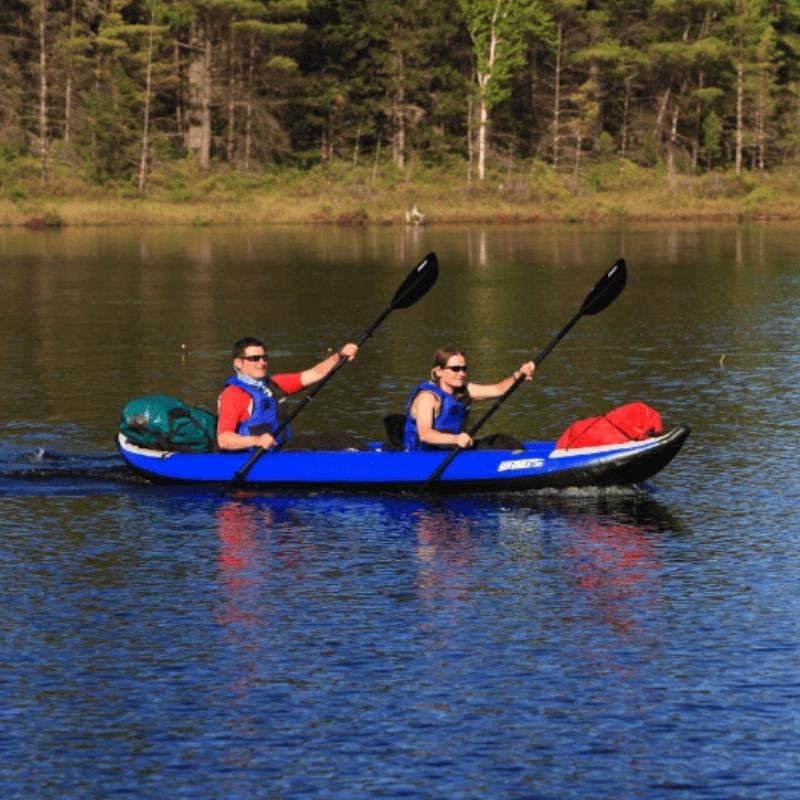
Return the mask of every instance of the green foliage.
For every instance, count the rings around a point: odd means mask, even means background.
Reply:
[[[722,121],[712,109],[706,116],[703,122],[703,143],[701,149],[702,154],[709,166],[712,166],[716,160],[720,158],[722,147]]]
[[[718,87],[704,87],[696,89],[692,92],[691,97],[706,106],[712,105],[724,96],[724,91]]]
[[[598,158],[602,160],[607,161],[615,157],[617,148],[613,138],[609,132],[603,131],[598,138],[596,146],[596,153]]]
[[[169,200],[174,203],[184,203],[192,200],[194,195],[189,187],[181,184],[177,184],[170,187],[169,186],[168,193]]]
[[[643,135],[640,141],[638,152],[638,162],[647,167],[654,167],[661,162],[661,149],[660,144],[654,135]]]
[[[99,91],[92,91],[87,94],[86,103],[87,120],[79,135],[87,161],[87,171],[94,183],[101,184],[111,181],[130,173],[136,161],[137,142],[136,131],[137,127],[135,113],[136,99],[131,92],[132,87],[123,74],[117,71],[117,95]]]
[[[730,52],[730,48],[727,43],[717,37],[709,36],[698,40],[687,47],[686,51],[686,55],[688,59],[693,66],[704,67],[725,61],[729,58]]]
[[[298,68],[297,62],[293,59],[282,55],[274,55],[266,62],[266,68],[272,70],[286,72],[295,72]]]
[[[745,205],[751,210],[756,210],[763,209],[771,205],[777,204],[780,200],[780,195],[774,186],[759,186],[750,191],[745,200]]]
[[[296,37],[302,35],[306,29],[306,24],[299,22],[287,22],[283,23],[265,22],[261,20],[251,19],[247,19],[233,23],[232,28],[237,31],[255,33],[266,38],[280,39],[282,37],[291,36]]]
[[[756,187],[756,183],[746,176],[737,176],[733,173],[714,171],[699,177],[694,184],[694,192],[699,198],[712,199],[743,199]]]
[[[22,148],[16,145],[9,143],[0,142],[0,166],[5,165],[9,165],[23,158],[24,152]]]
[[[527,177],[529,199],[534,202],[547,203],[562,201],[568,201],[572,194],[562,177],[549,165],[539,160],[534,159],[531,163]]]
[[[16,0],[0,7],[0,189],[20,201],[41,191],[68,192],[103,187],[124,196],[136,188],[147,118],[148,192],[186,204],[197,198],[201,176],[174,177],[169,166],[183,168],[189,133],[201,112],[208,114],[211,162],[206,190],[233,199],[255,188],[220,175],[262,176],[268,165],[278,164],[309,172],[320,192],[338,181],[362,188],[379,181],[400,184],[439,168],[466,174],[466,157],[476,149],[476,107],[488,114],[488,171],[506,163],[505,191],[520,197],[528,194],[528,182],[507,178],[519,164],[554,154],[557,140],[562,167],[579,148],[588,157],[614,164],[617,146],[640,165],[660,170],[669,146],[679,170],[695,169],[687,153],[699,155],[699,170],[726,170],[735,160],[739,124],[745,169],[763,158],[772,170],[800,154],[800,3],[759,0],[613,0],[394,0],[115,0],[92,4],[62,0],[49,1],[43,41],[39,39],[38,4]],[[36,188],[34,177],[42,174],[42,144],[49,146],[51,174],[61,176],[46,189]],[[207,44],[212,59],[207,84],[198,90],[196,54]],[[39,56],[42,42],[47,54],[47,95],[40,98]],[[591,184],[606,186],[606,174],[592,166],[586,177]],[[744,120],[737,117],[737,92],[741,89]]]
[[[36,158],[23,152],[21,148],[8,144],[2,144],[0,148],[0,190],[10,194],[14,192],[19,200],[26,191],[22,187],[31,182],[39,179],[40,173],[40,164]]]
[[[241,200],[263,186],[263,179],[258,176],[250,174],[242,174],[228,169],[220,168],[209,173],[201,175],[196,183],[195,192],[198,197],[213,197],[220,200]]]
[[[43,227],[48,228],[57,228],[61,227],[63,223],[61,218],[57,211],[51,209],[46,211],[42,219]]]
[[[509,96],[508,81],[513,72],[524,63],[525,51],[530,38],[536,37],[548,40],[552,38],[552,19],[548,10],[539,0],[459,0],[459,5],[473,44],[476,69],[481,93],[490,109]]]

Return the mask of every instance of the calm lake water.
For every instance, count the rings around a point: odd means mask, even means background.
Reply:
[[[0,796],[4,798],[599,798],[794,798],[800,796],[800,482],[796,472],[800,406],[800,226],[319,229],[314,228],[104,229],[0,233],[0,708]],[[434,348],[456,342],[469,350],[473,380],[496,381],[540,350],[577,310],[590,289],[620,255],[628,260],[629,286],[608,310],[580,322],[486,427],[526,438],[555,439],[571,421],[638,399],[659,409],[667,426],[687,422],[694,432],[676,460],[648,486],[627,490],[434,499],[333,494],[278,496],[153,487],[129,478],[112,443],[123,403],[138,394],[167,393],[212,407],[228,371],[230,344],[244,334],[265,337],[274,369],[303,369],[371,325],[413,266],[432,249],[442,265],[438,284],[410,310],[396,310],[296,421],[302,431],[340,430],[380,440],[382,415],[401,410],[406,392],[427,374]]]

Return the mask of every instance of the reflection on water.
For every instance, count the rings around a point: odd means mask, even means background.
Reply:
[[[420,598],[424,604],[453,603],[466,600],[469,593],[468,581],[473,566],[471,562],[473,550],[477,545],[476,540],[481,518],[444,510],[421,509],[412,513],[412,521],[417,543],[416,554]]]
[[[239,501],[221,504],[216,514],[217,529],[219,537],[219,577],[220,591],[223,602],[218,615],[219,624],[226,627],[228,635],[237,645],[246,649],[254,645],[258,631],[262,624],[266,609],[260,606],[261,581],[268,580],[271,564],[264,542],[273,526],[275,516],[269,508],[247,506]]]
[[[610,520],[599,521],[590,516],[569,519],[568,525],[572,533],[571,541],[564,551],[564,559],[578,588],[588,596],[592,615],[589,625],[593,628],[598,620],[610,626],[620,635],[641,635],[641,617],[647,616],[648,606],[658,601],[660,567],[657,536],[637,526]]]
[[[303,563],[303,542],[297,539],[298,529],[294,526],[295,516],[289,509],[279,513],[274,507],[259,503],[255,497],[248,498],[242,491],[240,499],[223,502],[215,512],[220,543],[220,574],[228,596],[248,587],[259,585],[274,572],[288,570],[299,576]]]

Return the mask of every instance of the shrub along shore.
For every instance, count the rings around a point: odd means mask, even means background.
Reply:
[[[136,224],[210,225],[219,224],[327,224],[350,225],[389,224],[484,223],[510,224],[588,222],[800,220],[800,168],[788,167],[766,174],[718,172],[698,176],[683,174],[667,175],[662,168],[644,168],[617,160],[587,166],[580,174],[556,172],[542,163],[488,175],[483,182],[467,179],[465,167],[429,169],[410,167],[404,171],[385,169],[380,175],[351,169],[344,163],[303,172],[288,169],[256,175],[246,175],[222,168],[200,174],[189,162],[152,174],[142,197],[129,185],[99,185],[85,182],[66,169],[53,169],[46,183],[38,175],[5,175],[0,185],[0,226],[45,227]]]

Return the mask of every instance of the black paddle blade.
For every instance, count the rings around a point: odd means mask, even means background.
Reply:
[[[416,266],[395,293],[390,305],[390,309],[407,308],[417,302],[434,284],[438,276],[438,260],[435,253],[431,252]]]
[[[627,275],[626,261],[621,257],[593,288],[585,300],[580,310],[580,315],[593,315],[605,309],[621,292],[626,285]]]

